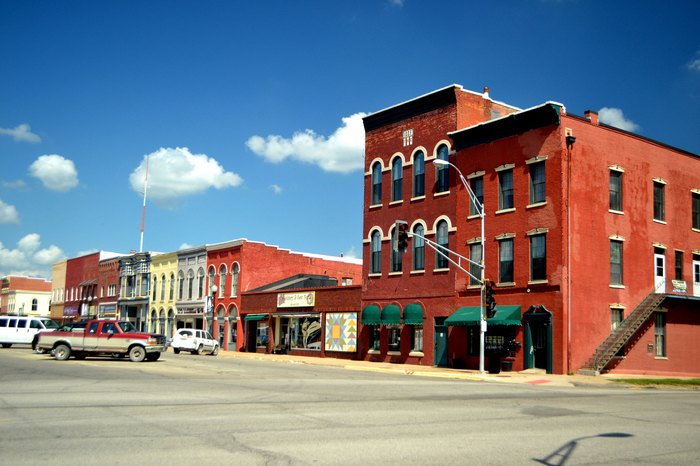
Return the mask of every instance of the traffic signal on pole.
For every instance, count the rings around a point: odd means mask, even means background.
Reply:
[[[408,246],[408,224],[406,221],[398,220],[395,223],[395,233],[393,239],[393,244],[392,246],[394,251],[403,253],[407,250]]]
[[[494,296],[494,291],[495,282],[491,280],[487,279],[484,283],[484,305],[486,316],[486,318],[494,318],[496,311],[496,302]]]

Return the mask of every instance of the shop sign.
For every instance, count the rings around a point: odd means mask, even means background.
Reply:
[[[673,292],[676,293],[686,293],[687,291],[687,284],[685,281],[679,280],[672,280]]]
[[[310,307],[315,306],[315,291],[309,291],[311,292],[289,293],[281,293],[277,295],[277,308]]]

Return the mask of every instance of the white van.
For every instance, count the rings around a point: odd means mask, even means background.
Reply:
[[[58,329],[58,324],[50,319],[43,317],[11,316],[0,316],[0,343],[3,348],[9,348],[14,344],[35,344],[35,338],[39,332],[47,330],[52,331]]]

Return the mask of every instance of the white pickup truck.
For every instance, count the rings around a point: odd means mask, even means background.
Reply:
[[[77,329],[73,331],[66,331],[40,332],[37,346],[37,350],[51,351],[56,360],[65,360],[72,356],[77,359],[83,359],[88,356],[101,355],[110,355],[114,357],[123,357],[128,355],[132,362],[140,362],[146,360],[155,362],[168,347],[165,335],[138,332],[130,322],[110,320],[90,320],[84,329]]]

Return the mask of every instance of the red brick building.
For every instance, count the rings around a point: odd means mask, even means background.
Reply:
[[[481,285],[457,267],[456,263],[479,279],[481,271],[463,258],[481,262],[482,222],[470,201],[465,182],[484,205],[485,275],[495,282],[496,313],[487,323],[485,345],[489,359],[510,358],[515,370],[534,367],[557,373],[571,373],[581,369],[678,374],[698,374],[700,349],[692,344],[700,333],[700,157],[600,123],[592,111],[581,117],[569,115],[561,104],[550,102],[524,111],[491,101],[487,92],[480,94],[450,86],[365,117],[366,142],[363,271],[365,277],[360,351],[363,357],[373,360],[478,368]],[[392,252],[391,241],[397,219],[405,220],[412,235],[405,254]],[[457,252],[448,259],[436,253],[421,237]],[[434,159],[443,159],[450,164],[433,165]]]
[[[361,260],[294,252],[262,243],[241,239],[207,246],[207,295],[212,295],[212,284],[217,287],[212,304],[214,323],[208,327],[216,339],[220,340],[224,349],[239,349],[245,344],[242,338],[237,337],[244,334],[243,320],[239,319],[242,293],[297,274],[309,274],[320,275],[335,279],[339,285],[348,285],[361,283],[362,271]]]
[[[254,291],[243,293],[241,303],[241,320],[243,327],[243,346],[247,352],[275,352],[307,356],[332,357],[343,359],[357,359],[357,333],[361,302],[361,285],[339,286],[329,286],[328,277],[303,274],[263,287],[263,291]],[[318,286],[307,287],[314,280],[318,281]],[[337,284],[336,280],[332,280],[332,284]]]
[[[104,272],[101,273],[100,262],[118,256],[118,254],[102,251],[97,252],[66,260],[65,283],[63,298],[64,304],[62,317],[66,321],[93,318],[97,318],[100,300],[109,299],[98,293],[98,282],[100,278],[104,279]],[[108,286],[101,283],[100,286]]]

